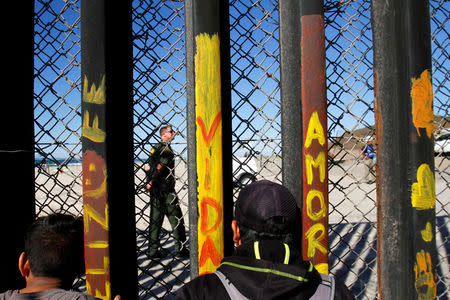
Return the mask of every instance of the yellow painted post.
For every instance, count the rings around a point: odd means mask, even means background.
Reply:
[[[198,224],[199,274],[212,272],[216,269],[224,255],[223,222],[223,203],[222,134],[221,93],[220,60],[219,38],[217,34],[211,35],[204,33],[196,36],[197,50],[195,54],[195,86],[196,114],[197,132],[196,130],[197,152],[198,205],[199,219]]]
[[[214,272],[232,243],[231,234],[227,234],[228,226],[231,221],[232,203],[231,144],[231,106],[229,86],[229,61],[228,4],[215,0],[194,0],[186,2],[186,51],[188,59],[187,67],[188,113],[188,140],[195,139],[195,144],[188,141],[188,166],[189,178],[191,259],[192,263],[190,275],[194,276]],[[191,153],[196,153],[194,158]]]

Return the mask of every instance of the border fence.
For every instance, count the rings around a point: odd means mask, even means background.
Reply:
[[[275,0],[231,1],[218,5],[220,20],[203,19],[199,7],[202,1],[132,0],[129,48],[119,39],[127,34],[118,30],[121,21],[104,19],[104,24],[82,16],[83,11],[94,14],[91,6],[82,1],[54,0],[34,0],[33,86],[34,142],[32,151],[34,160],[34,214],[38,216],[61,211],[86,216],[86,196],[83,178],[88,173],[84,161],[95,161],[85,153],[100,153],[118,194],[113,202],[129,202],[124,204],[110,204],[111,229],[105,231],[106,238],[115,231],[136,233],[126,241],[136,242],[131,251],[136,253],[136,292],[140,299],[172,299],[179,287],[193,276],[207,272],[208,265],[197,265],[203,249],[201,241],[209,239],[197,225],[202,217],[202,208],[211,209],[216,205],[224,207],[222,238],[213,238],[216,247],[226,254],[231,250],[227,236],[233,201],[242,186],[250,181],[263,178],[283,183],[290,187],[301,205],[306,190],[301,183],[307,169],[302,161],[303,139],[309,128],[300,126],[310,115],[300,115],[308,110],[295,103],[309,83],[300,81],[310,75],[294,73],[311,58],[303,58],[300,45],[306,33],[282,32],[284,2]],[[326,269],[346,284],[357,299],[377,299],[380,293],[377,276],[386,271],[380,265],[379,236],[387,230],[378,213],[385,196],[379,171],[388,181],[399,174],[386,174],[389,151],[403,153],[408,159],[422,156],[409,152],[412,144],[386,145],[389,135],[410,138],[412,129],[401,124],[390,132],[375,103],[375,98],[383,95],[383,79],[374,75],[384,67],[374,46],[374,25],[371,21],[377,13],[369,0],[325,0],[323,4],[324,84],[325,108],[323,123],[327,139],[325,152],[327,171],[324,187],[328,206]],[[431,258],[435,265],[435,299],[448,299],[450,282],[449,202],[450,196],[450,96],[449,27],[450,3],[444,0],[429,0],[430,67],[432,76],[434,144],[424,141],[426,156],[434,149],[434,156],[429,165],[434,166],[435,224],[436,257]],[[171,145],[176,155],[174,174],[176,178],[175,191],[179,199],[191,254],[190,259],[174,256],[174,240],[169,222],[164,220],[161,236],[163,258],[155,260],[148,256],[148,229],[150,225],[150,200],[145,188],[144,166],[152,148],[159,140],[159,126],[169,123],[177,133]],[[218,73],[218,103],[204,105],[197,84],[200,80],[201,66],[197,61],[204,44],[222,54],[207,67]],[[223,192],[211,195],[197,187],[205,184],[198,175],[203,168],[214,178],[215,165],[220,162],[219,171],[234,175],[221,181]],[[114,137],[99,150],[98,145],[86,145],[86,128],[103,128]],[[98,37],[85,34],[83,25],[104,38],[104,50],[98,58],[82,47],[96,44]],[[370,166],[360,151],[370,139],[377,147],[377,166]],[[221,41],[200,41],[197,37],[209,23],[217,27]],[[219,113],[222,117],[220,143],[211,141],[214,133],[210,126]],[[113,99],[117,104],[126,93],[132,93],[132,102],[103,109],[101,105]],[[200,156],[206,132],[213,156]],[[102,255],[111,257],[111,264],[121,256],[111,243],[110,251]],[[113,49],[131,54],[127,62],[120,62],[120,55],[109,54]],[[123,77],[106,76],[106,90],[100,74],[114,71],[124,73]],[[76,288],[95,294],[85,283],[87,278],[80,278]],[[197,209],[197,201],[203,198],[215,198],[218,202],[209,202]],[[416,53],[402,44],[396,51],[405,51],[405,57]],[[111,265],[111,270],[130,270],[121,265]],[[136,223],[130,225],[125,216],[130,212]],[[121,182],[120,172],[125,172],[130,182]],[[414,273],[414,261],[403,267]],[[107,292],[99,290],[97,296],[108,299]],[[11,155],[15,149],[5,149],[1,155]],[[204,121],[205,130],[202,137],[199,119]],[[298,17],[299,28],[308,22]],[[207,90],[204,97],[209,97],[213,91]],[[289,47],[289,40],[299,43]],[[94,102],[102,95],[103,102]],[[108,90],[108,82],[115,87]]]

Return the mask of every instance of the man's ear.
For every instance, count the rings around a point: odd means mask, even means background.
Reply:
[[[29,262],[27,254],[24,252],[22,252],[19,257],[18,265],[19,269],[20,272],[23,277],[26,278],[29,276],[30,272]]]
[[[240,234],[238,225],[236,220],[232,220],[231,227],[232,227],[233,235],[233,241],[235,242],[236,246],[240,246],[242,244]]]

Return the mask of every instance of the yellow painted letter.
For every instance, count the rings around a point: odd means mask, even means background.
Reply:
[[[317,139],[320,145],[324,146],[325,142],[325,138],[324,131],[319,119],[318,114],[317,112],[313,112],[309,121],[306,139],[305,144],[305,148],[309,148],[311,145],[313,139]]]
[[[324,254],[326,254],[327,250],[320,242],[323,238],[325,233],[325,229],[324,225],[320,223],[315,223],[306,233],[306,237],[308,241],[308,247],[307,256],[310,258],[314,257],[316,250],[317,249]],[[317,238],[316,235],[317,232],[321,232]]]
[[[313,181],[313,172],[312,167],[319,168],[320,176],[320,182],[324,182],[325,176],[325,156],[324,152],[320,152],[315,161],[311,154],[306,154],[305,158],[306,170],[307,184],[311,185]]]

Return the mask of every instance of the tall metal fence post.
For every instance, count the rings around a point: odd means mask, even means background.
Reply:
[[[0,209],[3,213],[0,219],[0,230],[2,238],[2,251],[0,257],[0,292],[9,289],[23,288],[25,283],[18,269],[18,258],[24,247],[24,233],[33,220],[35,212],[34,175],[34,158],[33,79],[33,68],[34,0],[24,2],[11,2],[5,3],[4,11],[13,12],[20,12],[15,20],[21,24],[12,30],[9,18],[3,18],[2,35],[8,46],[4,48],[5,59],[2,64],[5,74],[3,81],[5,96],[2,102],[2,116],[1,120],[2,138],[0,149],[0,161],[3,176],[1,182],[2,199]]]
[[[186,34],[191,36],[186,37],[187,74],[194,77],[188,79],[188,140],[195,140],[195,145],[188,145],[190,151],[195,148],[195,153],[189,152],[189,175],[196,178],[195,185],[191,177],[189,182],[190,212],[197,214],[197,237],[191,237],[193,243],[197,242],[198,251],[197,258],[199,275],[215,271],[228,248],[232,247],[231,236],[224,241],[224,234],[229,226],[232,208],[231,137],[231,109],[229,79],[229,58],[228,9],[223,1],[215,0],[193,0],[186,2]],[[195,173],[192,164],[195,160]]]
[[[325,43],[323,1],[311,0],[302,0],[300,4],[301,26],[301,89],[303,136],[303,218],[303,255],[304,259],[312,261],[318,271],[328,275],[328,169],[327,99],[326,94],[326,80]]]
[[[280,0],[279,5],[280,35],[280,75],[281,97],[282,147],[282,173],[283,183],[293,194],[297,202],[298,207],[302,208],[303,191],[302,178],[303,174],[302,169],[302,119],[301,96],[301,48],[300,1]],[[298,225],[299,235],[298,247],[302,250],[302,223]]]
[[[137,286],[136,234],[135,221],[133,155],[132,133],[133,123],[132,71],[131,1],[81,0],[82,112],[83,191],[83,200],[86,264],[86,285],[88,293],[102,299],[110,299],[116,295],[121,295],[123,299],[134,299],[138,297]]]
[[[372,1],[372,18],[374,49],[375,107],[377,146],[377,166],[378,182],[377,186],[378,232],[378,287],[380,299],[436,299],[436,267],[437,259],[435,231],[435,189],[433,143],[434,128],[433,97],[431,81],[431,59],[429,7],[429,1],[397,1]]]
[[[185,38],[186,60],[186,84],[187,106],[187,162],[188,184],[188,200],[189,222],[190,259],[190,274],[191,278],[197,277],[199,273],[198,258],[198,213],[197,204],[198,200],[197,195],[197,177],[196,138],[195,93],[194,66],[193,60],[195,51],[194,46],[193,19],[193,1],[186,0],[185,3]]]

